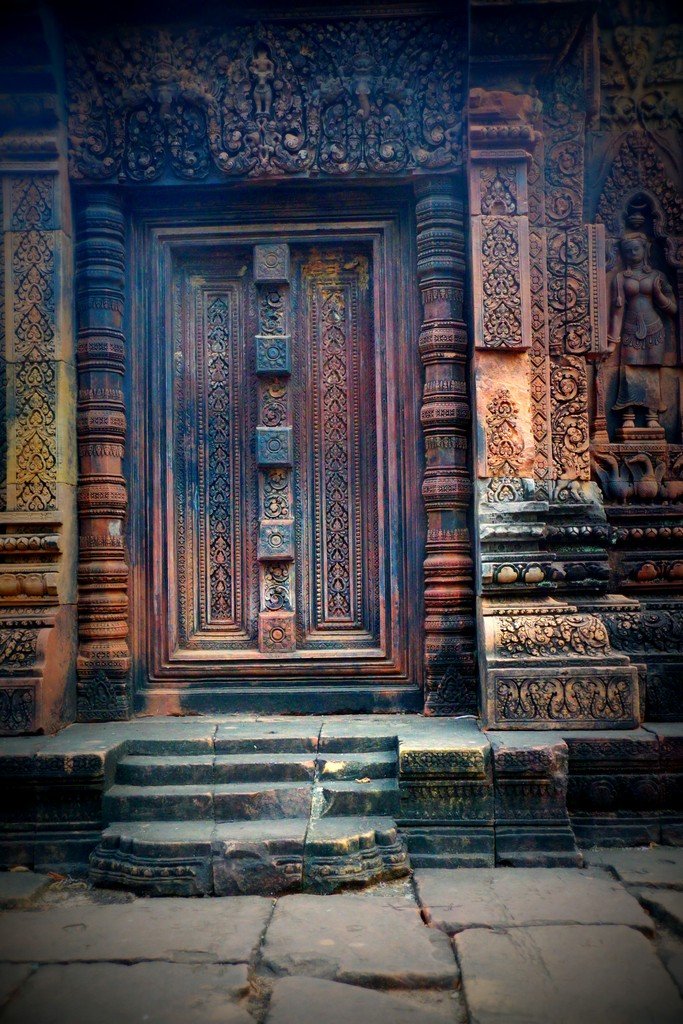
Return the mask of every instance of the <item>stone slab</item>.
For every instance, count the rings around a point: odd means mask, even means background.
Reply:
[[[262,751],[303,753],[317,751],[322,718],[307,717],[290,718],[264,718],[253,721],[242,722],[238,719],[218,724],[215,735],[215,753],[254,753]]]
[[[638,893],[638,898],[655,919],[683,938],[683,892],[664,889],[645,888]]]
[[[19,990],[21,986],[34,970],[33,965],[25,964],[0,964],[0,1008]],[[28,1024],[25,1020],[24,1024]]]
[[[396,994],[381,993],[364,988],[316,978],[302,977],[291,977],[278,980],[274,986],[265,1024],[357,1024],[455,1024],[462,1019],[460,1000],[456,992],[424,992]]]
[[[38,899],[51,883],[49,876],[28,871],[6,871],[0,873],[0,909],[8,909],[26,907]]]
[[[606,877],[596,877],[578,869],[522,868],[475,869],[467,870],[419,869],[414,872],[418,895],[427,922],[451,934],[473,927],[516,927],[557,924],[607,924],[631,926],[651,934],[653,930],[652,921],[635,899],[618,883]]]
[[[51,963],[67,961],[115,961],[164,960],[177,962],[236,963],[249,961],[271,913],[272,901],[262,897],[235,897],[228,902],[220,899],[202,900],[180,900],[171,898],[141,899],[123,904],[100,905],[56,906],[40,911],[6,911],[0,919],[0,961]]]
[[[499,932],[476,928],[458,934],[455,939],[462,975],[464,994],[472,1024],[586,1024],[594,1021],[603,1024],[680,1024],[683,1005],[673,982],[658,958],[652,943],[635,929],[619,926],[553,926],[515,929]]]
[[[660,886],[678,889],[683,889],[683,849],[672,847],[654,847],[647,849],[619,849],[591,850],[585,854],[586,866],[607,869],[627,885],[642,886]]]
[[[130,965],[104,963],[100,964],[77,964],[41,967],[25,984],[6,1009],[3,1018],[4,1024],[26,1024],[39,1021],[43,1024],[64,1024],[67,1020],[83,1024],[121,1024],[138,1021],[153,1024],[254,1024],[243,1003],[248,987],[246,966],[197,964],[144,963]]]
[[[233,896],[243,894],[279,895],[301,889],[303,872],[304,842],[308,825],[308,818],[287,818],[279,820],[251,821],[217,823],[214,830],[212,864],[214,893],[219,896]]]
[[[369,899],[359,895],[292,895],[278,902],[262,948],[263,966],[275,975],[303,975],[380,988],[420,988],[435,987],[452,988],[457,984],[458,970],[448,938],[440,932],[425,927],[416,908],[409,901],[387,898]]]

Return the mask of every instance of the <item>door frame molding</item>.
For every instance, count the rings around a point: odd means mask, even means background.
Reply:
[[[466,382],[466,327],[461,323],[464,280],[462,202],[444,206],[443,196],[462,193],[462,178],[438,175],[418,179],[417,218],[414,193],[410,185],[345,182],[343,198],[336,182],[297,183],[270,189],[275,204],[264,203],[264,188],[250,183],[220,189],[214,186],[81,189],[81,208],[86,215],[97,195],[108,194],[115,208],[125,205],[127,244],[122,254],[126,272],[117,296],[127,312],[117,331],[129,333],[128,365],[117,367],[125,397],[129,444],[118,482],[110,472],[99,474],[105,489],[123,489],[120,507],[113,511],[119,527],[124,521],[130,570],[119,564],[115,586],[118,602],[114,617],[122,635],[130,620],[130,638],[118,637],[120,707],[147,714],[255,711],[273,712],[416,711],[424,708],[430,714],[453,713],[453,695],[473,672],[473,621],[471,613],[471,554],[467,521],[470,503],[469,416]],[[414,487],[412,501],[403,493],[405,579],[411,593],[402,597],[411,617],[405,621],[407,668],[402,679],[374,684],[326,684],[323,677],[296,684],[189,686],[150,685],[147,658],[140,641],[146,634],[146,603],[141,597],[145,574],[141,541],[150,527],[134,493],[129,503],[124,487],[131,476],[131,451],[141,451],[146,461],[152,456],[140,420],[143,403],[131,400],[136,389],[150,384],[140,377],[141,317],[148,314],[131,295],[147,295],[142,259],[132,257],[151,230],[169,231],[169,219],[197,232],[239,211],[264,228],[277,222],[275,208],[288,210],[288,221],[295,228],[307,215],[313,235],[316,223],[335,224],[336,237],[341,237],[340,216],[353,230],[383,230],[398,273],[396,295],[403,305],[398,319],[410,353],[396,386],[404,392],[400,396],[405,436],[416,440],[403,446],[402,482],[425,480],[423,488],[428,525]],[[438,379],[454,374],[466,387],[461,401],[447,410],[448,398],[440,402],[442,422],[435,427],[424,410],[434,411],[434,391],[410,385],[409,377],[421,378],[418,350],[428,377],[435,366]],[[95,291],[91,264],[96,262],[98,238],[91,238],[91,251],[81,267],[79,309],[91,306]],[[82,655],[104,619],[83,602],[83,589],[79,595]],[[110,678],[110,664],[117,661],[116,645],[101,634],[98,657],[103,680]],[[86,558],[90,591],[109,577],[96,563],[102,552],[96,546]],[[79,441],[92,440],[93,430],[84,420],[82,398],[79,391]],[[436,351],[446,330],[453,350],[453,319],[458,319],[456,351]],[[81,532],[93,514],[81,504],[78,515]],[[111,516],[100,518],[98,533],[111,529]],[[100,218],[100,240],[107,235],[106,216]],[[81,462],[79,485],[89,484]],[[419,296],[425,308],[420,333]],[[444,238],[455,238],[455,255]],[[122,657],[123,647],[130,651],[128,665]],[[87,319],[81,313],[81,329],[88,329]],[[442,208],[434,226],[434,207]]]

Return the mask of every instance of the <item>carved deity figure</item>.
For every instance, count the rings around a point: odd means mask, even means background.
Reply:
[[[613,278],[611,296],[611,312],[608,337],[610,353],[619,347],[619,389],[613,409],[622,413],[622,430],[634,429],[637,409],[644,409],[647,429],[661,429],[658,415],[666,410],[661,394],[661,367],[665,364],[666,341],[666,324],[664,318],[676,313],[677,304],[671,287],[664,274],[649,265],[649,240],[643,233],[626,235],[619,244],[624,267]]]
[[[263,45],[256,46],[254,57],[249,65],[249,69],[256,79],[253,94],[257,114],[266,115],[270,113],[273,96],[273,90],[270,83],[274,76],[275,66],[269,56],[267,48]]]

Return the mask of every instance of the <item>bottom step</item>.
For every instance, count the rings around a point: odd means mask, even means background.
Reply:
[[[306,818],[218,823],[211,821],[161,821],[114,823],[107,828],[90,859],[90,879],[99,886],[131,889],[149,895],[165,896],[234,895],[278,895],[295,892],[330,893],[346,888],[408,875],[411,871],[406,846],[392,818],[381,817],[367,818],[329,817],[310,821]]]

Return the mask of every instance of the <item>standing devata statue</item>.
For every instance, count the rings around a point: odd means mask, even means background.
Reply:
[[[613,408],[622,413],[622,429],[634,428],[637,409],[644,409],[646,427],[660,429],[659,414],[666,410],[661,394],[661,367],[666,363],[667,331],[665,318],[676,313],[677,306],[673,291],[665,275],[649,265],[649,243],[645,234],[635,233],[621,238],[620,249],[624,269],[618,271],[613,280],[611,294],[611,312],[608,336],[610,353],[619,345],[619,382],[617,398]]]

